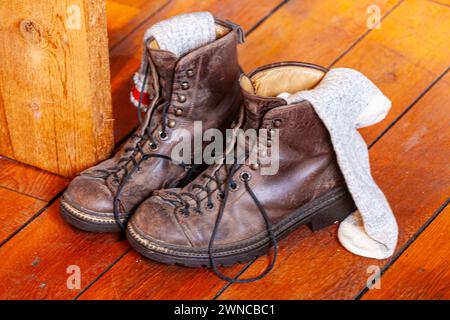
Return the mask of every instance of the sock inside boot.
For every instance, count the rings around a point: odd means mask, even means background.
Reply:
[[[241,85],[243,89],[258,96],[275,97],[283,93],[293,94],[297,92],[314,88],[321,80],[325,74],[325,70],[320,68],[316,68],[312,66],[291,64],[283,66],[271,67],[256,72],[248,77],[244,75],[241,79]]]
[[[225,26],[215,22],[214,16],[207,12],[197,12],[193,13],[180,15],[161,21],[148,29],[144,37],[145,41],[150,40],[149,48],[163,50],[171,52],[178,57],[180,57],[194,50],[228,34],[231,30]]]

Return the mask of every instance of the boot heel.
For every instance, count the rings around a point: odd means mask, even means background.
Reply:
[[[321,209],[315,213],[308,225],[312,231],[317,231],[321,229],[329,226],[343,220],[349,215],[357,209],[352,198],[348,191],[346,194],[327,206]]]

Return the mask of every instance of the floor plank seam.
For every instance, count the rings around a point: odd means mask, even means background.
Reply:
[[[448,206],[450,202],[450,198],[448,198],[433,214],[421,227],[403,246],[391,259],[382,269],[380,275],[380,279],[382,282],[382,277],[385,273],[402,255],[420,235],[428,228],[444,209]],[[366,285],[354,299],[359,300],[367,293],[369,289]]]
[[[2,241],[0,243],[0,248],[13,238],[18,234],[30,224],[44,212],[55,202],[60,198],[65,190],[65,187],[64,189],[48,202],[47,202],[45,206],[38,211],[29,219],[17,229],[13,232],[6,238]]]
[[[132,249],[133,248],[129,247],[106,268],[94,279],[84,288],[71,300],[78,300],[78,298],[91,288],[95,283],[115,266],[123,257],[129,253]]]
[[[424,91],[421,92],[408,107],[404,110],[377,136],[369,145],[369,149],[379,141],[395,124],[399,121],[418,103],[436,84],[447,74],[450,69],[450,65],[446,70],[431,82]]]
[[[238,272],[234,278],[234,279],[238,279],[251,265],[259,258],[255,258],[250,261]],[[215,295],[211,300],[217,300],[222,293],[230,286],[232,285],[232,282],[227,282]]]
[[[450,5],[445,3],[442,3],[438,1],[434,0],[428,0],[429,2],[442,6],[449,8],[450,8]]]
[[[376,24],[374,26],[372,29],[369,29],[354,41],[354,43],[335,59],[327,68],[331,68],[337,63],[345,56],[355,47],[356,47],[358,43],[362,40],[373,31],[377,25],[387,18],[391,13],[403,3],[404,3],[404,0],[401,0],[396,4],[381,17],[380,21]]]
[[[129,252],[132,250],[129,248],[120,256],[98,276],[84,289],[73,299],[75,300],[79,298],[79,297],[91,287]],[[261,19],[244,34],[248,37],[254,30],[268,19],[283,6],[291,0],[284,0],[275,7],[266,15]],[[119,146],[131,136],[136,129],[136,128],[129,132],[124,138],[120,139],[116,146],[117,147]],[[247,264],[236,276],[237,278],[248,269],[251,265],[256,259],[254,259]],[[212,299],[214,300],[232,283],[228,283],[227,285],[216,293],[216,295]],[[145,22],[143,22],[131,32],[126,36],[128,37],[133,32],[141,27]],[[152,16],[156,14],[161,11],[164,7],[168,5],[171,1],[169,1],[156,12]],[[118,43],[109,50],[112,51],[113,47],[118,45]],[[148,21],[151,17],[146,20]]]
[[[447,198],[436,210],[430,210],[431,216],[426,215],[424,221],[419,227],[399,249],[398,253],[391,257],[381,268],[381,276],[383,276],[387,270],[393,266],[397,261],[446,208],[450,202],[450,198]],[[450,67],[447,67],[444,72],[436,76],[416,97],[410,96],[414,100],[403,109],[403,103],[400,107],[399,114],[387,124],[368,146],[369,149],[379,141],[392,128],[419,102],[425,97],[428,93],[449,71]],[[35,196],[29,195],[21,191],[14,190],[6,186],[0,186],[2,188],[37,200],[44,201],[44,207],[35,212],[32,216],[9,235],[4,240],[0,242],[0,248],[23,230],[44,212],[53,204],[61,198],[67,187],[64,188],[49,200],[39,198]],[[82,288],[72,299],[75,300],[79,299],[85,292],[89,291],[94,285],[126,256],[133,250],[130,246],[122,251],[119,250],[117,258],[111,262],[102,270],[100,267],[99,273]],[[141,21],[121,38],[110,48],[110,52],[129,38],[142,31],[147,23],[171,4],[174,0],[169,0],[161,5]],[[291,0],[284,0],[275,5],[275,3],[270,3],[271,10],[266,14],[253,25],[248,30],[244,35],[248,36],[260,26],[264,24],[272,15]],[[373,29],[359,30],[363,33],[353,41],[348,46],[329,66],[330,68],[335,65],[355,48]],[[253,266],[257,266],[256,261],[259,258],[254,258],[241,267],[243,268],[237,272],[233,279],[237,279],[242,275],[248,271]],[[234,282],[226,282],[221,289],[222,283],[218,284],[219,289],[212,298],[212,300],[219,299],[222,295]],[[357,293],[354,299],[360,300],[369,290],[365,283],[363,289],[360,283],[355,290]],[[400,0],[381,17],[380,24],[391,13],[402,4],[405,0]],[[116,149],[132,135],[138,127],[137,126],[116,143]],[[435,0],[426,0],[434,4],[449,7],[449,5],[441,3]],[[215,289],[207,294],[214,294]],[[1,156],[0,159],[4,158],[10,160],[11,159]],[[439,203],[434,203],[434,205],[439,205]],[[446,67],[441,65],[438,67]]]
[[[139,29],[144,25],[156,15],[166,8],[173,0],[169,0],[147,17],[144,19],[136,26],[132,29],[125,35],[113,45],[109,48],[109,52],[111,52],[124,41],[133,33]]]
[[[329,66],[330,69],[333,65],[334,65],[353,49],[356,45],[368,35],[373,29],[370,29],[365,32],[359,37],[357,39],[353,44],[334,60]],[[381,23],[390,13],[391,13],[404,2],[404,0],[400,0],[397,4],[392,7],[385,15],[384,14],[380,20]],[[231,281],[222,288],[218,291],[213,299],[216,299],[232,285]],[[255,260],[249,263],[249,265],[244,268],[245,270],[241,270],[243,274],[243,272],[249,268],[257,259],[255,259]],[[240,274],[236,276],[239,278]],[[266,20],[270,17],[268,17],[264,20]]]
[[[249,35],[255,30],[267,20],[275,13],[280,9],[291,0],[285,0],[281,2],[276,6],[266,15],[261,19],[244,34],[247,36]]]

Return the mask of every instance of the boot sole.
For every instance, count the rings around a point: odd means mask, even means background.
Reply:
[[[313,231],[317,231],[321,229],[343,220],[351,213],[357,209],[347,189],[340,188],[332,191],[297,210],[287,218],[274,225],[273,230],[278,241],[302,225],[308,224]],[[154,239],[150,239],[139,234],[130,222],[127,228],[126,235],[129,242],[137,251],[147,258],[166,264],[174,265],[175,264],[190,267],[211,267],[210,259],[206,248],[198,249],[168,245]],[[215,263],[219,266],[230,266],[236,263],[244,263],[267,253],[270,249],[272,245],[269,240],[267,231],[255,236],[246,241],[242,241],[231,246],[215,248]]]
[[[82,210],[74,206],[67,201],[63,197],[61,200],[60,213],[64,220],[73,226],[79,229],[84,231],[100,233],[111,232],[120,232],[121,230],[117,223],[114,219],[105,217],[101,217],[102,214],[86,210]],[[125,218],[121,220],[125,223]],[[112,212],[110,216],[113,216]]]

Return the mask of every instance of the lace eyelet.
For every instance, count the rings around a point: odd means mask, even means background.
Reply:
[[[154,143],[150,143],[149,146],[150,150],[155,151],[158,149],[158,144]]]
[[[251,180],[251,174],[247,172],[243,172],[240,174],[240,178],[243,182],[247,182]]]
[[[225,194],[224,196],[224,192],[218,192],[217,194],[217,198],[219,201],[223,201]]]
[[[213,210],[215,206],[214,203],[206,203],[205,208],[208,210]]]
[[[232,181],[229,186],[229,190],[232,191],[236,191],[239,187],[239,186],[236,182]]]
[[[160,139],[163,141],[167,140],[169,137],[167,133],[162,131],[160,131],[159,134]]]

